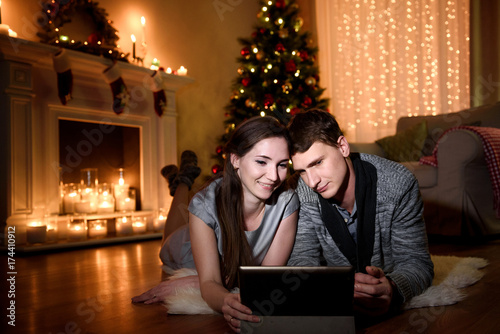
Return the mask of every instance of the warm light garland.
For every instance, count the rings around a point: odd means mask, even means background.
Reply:
[[[387,1],[375,0],[317,0],[319,58],[327,96],[331,98],[331,108],[350,141],[369,142],[395,132],[397,119],[402,116],[431,115],[455,111],[469,107],[470,92],[469,59],[469,0],[450,0],[446,1],[430,0]]]

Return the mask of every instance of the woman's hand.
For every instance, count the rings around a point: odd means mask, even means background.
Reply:
[[[228,323],[232,330],[239,334],[242,320],[252,322],[260,322],[259,316],[252,315],[252,311],[247,307],[241,304],[240,293],[228,293],[224,299],[224,302],[222,308],[223,315],[225,319]]]
[[[171,280],[167,280],[163,281],[156,286],[138,296],[133,297],[132,300],[133,303],[137,303],[144,302],[144,304],[150,304],[164,301],[167,296],[174,294],[176,289],[184,287],[190,287],[199,288],[199,280],[197,275],[191,275]]]

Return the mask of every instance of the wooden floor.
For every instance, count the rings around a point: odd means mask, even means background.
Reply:
[[[131,297],[145,291],[158,283],[161,278],[161,266],[158,256],[159,240],[148,241],[38,255],[15,255],[15,287],[10,285],[4,286],[7,278],[2,278],[1,304],[2,316],[0,333],[49,333],[53,334],[70,333],[229,333],[230,329],[220,315],[167,315],[165,307],[158,304],[153,305],[131,304]],[[469,296],[454,306],[428,308],[407,311],[402,314],[366,328],[356,328],[359,333],[500,333],[500,246],[500,239],[486,243],[473,245],[438,243],[431,243],[431,254],[484,257],[491,263],[484,270],[486,274],[478,283],[464,290]],[[8,325],[9,306],[11,301],[15,301],[15,328]],[[2,255],[2,274],[8,273],[5,251]],[[15,298],[8,297],[9,288],[15,290]]]

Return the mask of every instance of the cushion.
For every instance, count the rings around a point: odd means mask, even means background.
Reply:
[[[427,124],[425,120],[419,123],[418,123],[403,131],[399,132],[395,135],[382,138],[376,141],[377,144],[381,146],[385,153],[387,159],[399,162],[410,161],[418,161],[422,155],[422,149],[427,136]]]

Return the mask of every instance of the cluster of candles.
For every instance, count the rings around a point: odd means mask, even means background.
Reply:
[[[135,211],[136,205],[136,192],[125,181],[123,177],[124,170],[119,168],[119,179],[118,184],[111,185],[106,183],[99,184],[97,180],[97,169],[89,168],[81,170],[81,180],[80,184],[68,183],[70,184],[64,184],[61,192],[62,204],[62,213],[68,214],[79,213],[85,213],[87,214],[96,213],[100,214],[105,213],[122,212]]]
[[[26,242],[29,244],[35,244],[55,242],[60,240],[79,241],[109,237],[134,235],[148,232],[161,232],[164,228],[166,217],[166,213],[162,208],[153,215],[129,215],[115,218],[103,219],[89,219],[84,215],[64,216],[64,217],[33,219],[27,223],[26,230]]]

